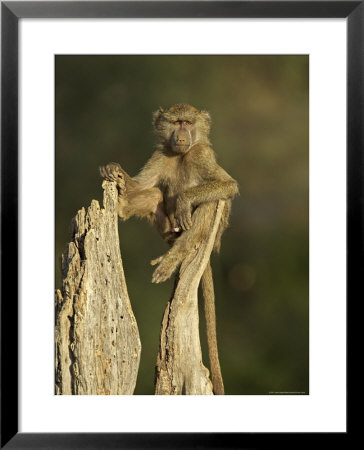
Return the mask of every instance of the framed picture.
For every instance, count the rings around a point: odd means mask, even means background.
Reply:
[[[362,2],[329,1],[247,2],[243,1],[131,2],[2,2],[2,159],[1,406],[1,445],[7,448],[148,448],[238,448],[253,446],[286,433],[285,440],[297,439],[297,433],[337,433],[346,437],[346,301],[358,293],[362,266],[362,217],[363,79],[362,75],[364,6]],[[53,360],[54,286],[61,284],[53,268],[67,242],[66,228],[73,215],[100,191],[99,175],[92,169],[119,157],[135,173],[151,152],[137,147],[149,144],[151,113],[176,97],[176,103],[195,103],[212,114],[212,138],[218,160],[240,182],[240,199],[217,266],[217,298],[224,291],[226,304],[217,304],[220,327],[228,383],[225,396],[154,396],[149,380],[156,344],[145,328],[145,364],[134,396],[54,396]],[[133,222],[125,231],[123,263],[139,244],[140,255],[154,238]],[[147,292],[149,280],[141,280],[138,273],[139,259],[129,265],[131,290]],[[161,315],[154,303],[136,306],[142,324]],[[149,251],[159,252],[158,244],[151,243]]]

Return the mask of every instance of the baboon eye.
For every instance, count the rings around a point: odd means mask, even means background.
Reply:
[[[179,125],[179,121],[176,121],[172,124],[176,125]]]
[[[185,123],[188,127],[189,126],[193,124],[189,121],[185,121]]]

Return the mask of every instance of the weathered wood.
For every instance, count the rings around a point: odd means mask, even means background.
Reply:
[[[185,259],[182,263],[175,284],[173,295],[166,308],[162,322],[159,351],[156,368],[156,395],[176,395],[180,394],[193,395],[212,395],[212,384],[209,378],[209,371],[203,364],[199,333],[198,300],[198,288],[201,277],[209,260],[225,202],[221,200],[218,203],[215,216],[212,222],[208,238],[200,243]]]
[[[103,185],[104,191],[103,210],[97,201],[93,200],[87,211],[83,208],[78,212],[72,223],[72,241],[68,245],[68,249],[62,256],[62,287],[56,294],[55,354],[56,360],[56,394],[116,395],[133,393],[135,387],[139,365],[141,346],[136,320],[133,314],[127,290],[119,246],[117,209],[118,195],[116,184],[104,180]]]

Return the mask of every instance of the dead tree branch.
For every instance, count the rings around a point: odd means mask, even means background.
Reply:
[[[198,300],[198,288],[201,277],[209,260],[225,201],[219,200],[215,216],[211,224],[209,237],[190,253],[182,263],[175,284],[173,295],[166,308],[162,322],[159,351],[156,369],[156,394],[163,395],[176,395],[180,394],[199,395],[212,395],[212,384],[209,378],[209,371],[203,364],[199,333]]]
[[[103,210],[97,201],[93,200],[87,211],[83,208],[78,212],[72,223],[72,240],[68,245],[67,251],[62,255],[62,288],[56,293],[56,315],[55,334],[56,394],[116,395],[133,393],[135,387],[139,365],[141,346],[137,325],[131,306],[127,290],[119,246],[117,209],[118,195],[116,184],[104,180],[103,185],[104,191]]]

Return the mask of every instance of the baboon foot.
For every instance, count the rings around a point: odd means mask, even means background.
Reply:
[[[164,255],[151,261],[151,265],[158,265],[153,274],[152,279],[152,283],[160,283],[165,281],[169,279],[178,266],[178,261],[168,258],[168,255]]]

